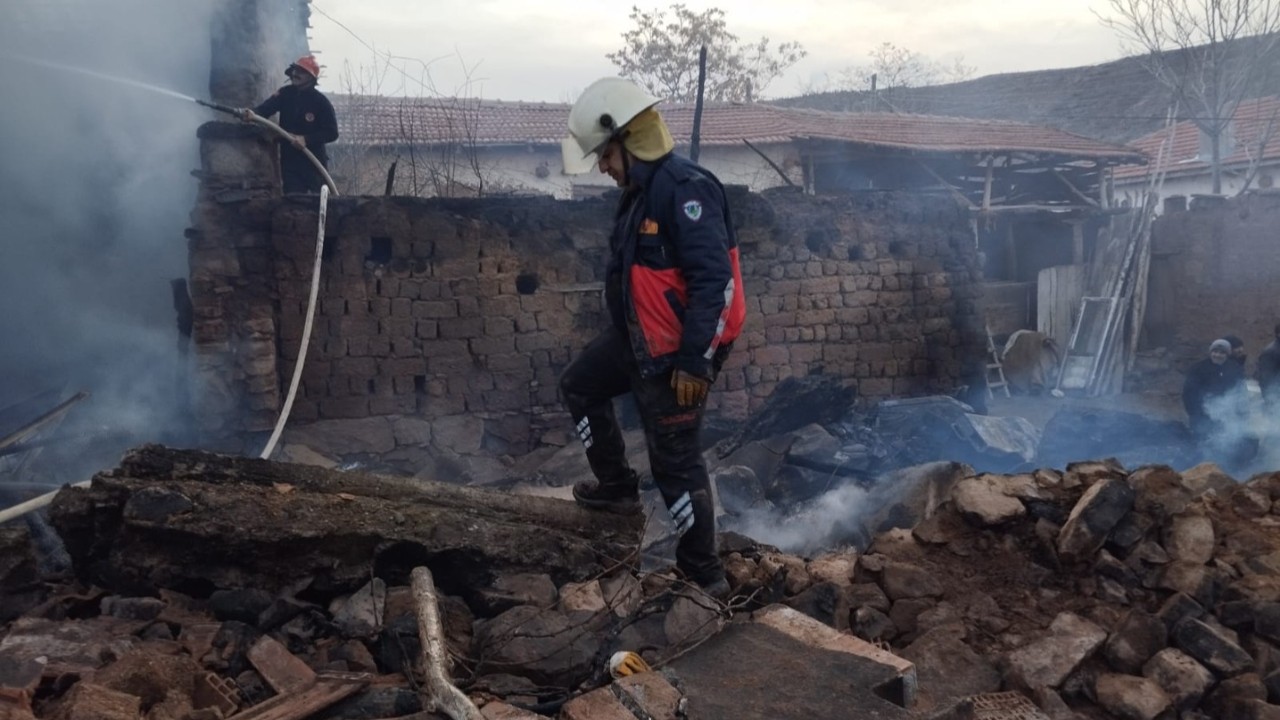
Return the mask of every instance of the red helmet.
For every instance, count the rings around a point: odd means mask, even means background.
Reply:
[[[320,66],[313,55],[307,55],[300,58],[288,67],[285,74],[288,75],[295,68],[300,69],[308,73],[314,78],[318,78],[320,73]]]

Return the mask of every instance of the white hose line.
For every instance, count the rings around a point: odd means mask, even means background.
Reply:
[[[288,392],[277,423],[265,447],[260,455],[261,459],[269,459],[278,442],[291,411],[294,402],[304,366],[312,330],[319,288],[329,192],[329,186],[321,186],[318,215],[318,227],[310,294],[300,346]]]
[[[42,508],[48,505],[60,490],[56,490],[0,511],[0,524],[4,523],[22,516],[28,513]],[[88,487],[91,481],[83,481],[70,487]]]

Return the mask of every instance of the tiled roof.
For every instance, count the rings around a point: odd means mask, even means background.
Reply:
[[[756,143],[781,143],[805,139],[841,141],[881,147],[936,152],[967,152],[1020,151],[1102,159],[1114,162],[1142,162],[1144,156],[1133,148],[1090,139],[1060,130],[1015,122],[890,113],[845,113],[781,107],[763,104],[709,104],[704,108],[701,141],[705,145],[741,145],[744,139]],[[473,142],[479,145],[556,144],[566,135],[567,104],[355,96],[333,96],[341,133],[339,142],[360,145],[457,142]],[[689,142],[694,112],[693,104],[665,104],[658,106],[678,143]]]
[[[1251,155],[1257,155],[1260,143],[1266,139],[1261,156],[1263,160],[1280,159],[1280,96],[1244,101],[1237,108],[1229,134],[1233,143],[1232,147],[1224,149],[1223,166],[1228,167],[1248,166]],[[1176,124],[1170,128],[1158,130],[1133,141],[1132,145],[1143,150],[1150,156],[1153,170],[1162,144],[1172,138],[1160,163],[1169,176],[1192,175],[1209,172],[1209,158],[1207,150],[1202,155],[1200,131],[1190,119]],[[1116,179],[1136,178],[1146,175],[1148,168],[1133,167],[1115,170]]]

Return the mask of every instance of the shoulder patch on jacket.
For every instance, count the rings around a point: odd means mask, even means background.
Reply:
[[[695,222],[699,221],[702,215],[703,208],[700,200],[689,200],[682,205],[682,209],[685,215],[691,220]]]

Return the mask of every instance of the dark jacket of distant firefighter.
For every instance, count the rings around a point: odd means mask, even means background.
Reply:
[[[631,338],[632,349],[643,377],[653,377],[677,368],[702,378],[713,377],[713,360],[722,361],[730,343],[739,336],[746,316],[737,243],[722,184],[714,176],[689,160],[670,153],[654,162],[635,161],[630,168],[631,185],[619,206],[611,241],[612,256],[607,269],[606,300],[614,325]]]
[[[1192,430],[1203,431],[1210,420],[1207,407],[1211,400],[1228,396],[1234,393],[1244,391],[1244,375],[1239,365],[1227,359],[1221,364],[1214,364],[1210,358],[1205,358],[1190,367],[1185,379],[1182,397],[1185,409],[1191,422]]]
[[[305,137],[307,149],[327,168],[328,159],[325,145],[338,139],[338,130],[335,112],[329,100],[313,86],[305,88],[286,85],[252,111],[265,118],[279,112],[278,125],[287,132]],[[324,180],[302,152],[288,143],[280,142],[281,173],[284,193],[317,193]]]

